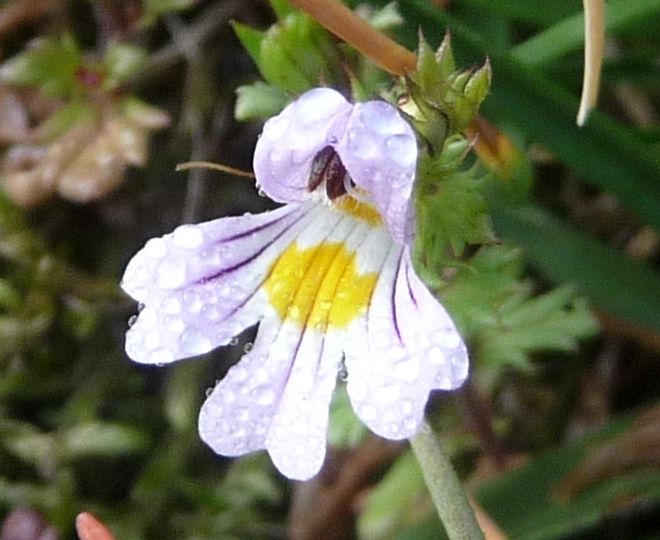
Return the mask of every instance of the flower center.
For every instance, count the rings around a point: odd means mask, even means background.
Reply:
[[[315,192],[319,187],[324,186],[327,198],[334,206],[355,217],[366,221],[373,226],[381,225],[382,221],[379,214],[370,201],[370,195],[356,186],[333,147],[327,145],[315,156],[312,162],[308,184],[308,191]]]
[[[309,248],[300,248],[296,242],[287,248],[274,264],[264,285],[269,297],[270,302],[282,319],[287,319],[305,327],[309,327],[323,331],[327,328],[344,328],[365,311],[368,305],[378,277],[376,273],[359,274],[354,253],[348,251],[343,243],[332,243],[324,242]]]

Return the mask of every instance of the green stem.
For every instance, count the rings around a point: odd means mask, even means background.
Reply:
[[[473,510],[452,465],[432,427],[424,420],[419,433],[409,441],[421,468],[427,485],[441,521],[444,526],[450,540],[484,540],[484,536],[478,524]]]

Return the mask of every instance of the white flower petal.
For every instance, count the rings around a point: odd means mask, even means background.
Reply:
[[[260,327],[252,350],[230,369],[224,379],[218,383],[203,405],[199,417],[199,432],[201,437],[216,453],[227,456],[237,456],[265,448],[265,442],[280,401],[294,358],[288,336],[281,332],[281,325],[277,319],[269,318]]]
[[[327,210],[310,203],[303,205],[289,205],[265,214],[226,218],[198,225],[184,225],[164,237],[150,240],[129,262],[122,281],[122,288],[144,307],[127,332],[126,349],[128,356],[137,362],[161,364],[205,353],[223,344],[246,328],[255,324],[265,315],[267,301],[260,288],[274,261],[319,215],[323,216]]]
[[[376,286],[367,315],[356,322],[349,328],[345,351],[345,361],[348,372],[347,390],[356,414],[375,433],[389,439],[400,439],[409,437],[415,433],[420,425],[429,393],[433,389],[452,389],[461,385],[467,376],[468,360],[464,344],[448,314],[439,302],[432,295],[414,272],[407,248],[396,246],[391,249]]]
[[[330,402],[336,383],[341,353],[339,340],[333,338],[332,331],[325,336],[320,332],[308,329],[304,333],[300,342],[295,349],[296,358],[266,442],[266,446],[273,462],[281,473],[289,478],[297,480],[307,480],[316,474],[322,466],[326,450],[326,436]]]
[[[286,203],[303,201],[309,197],[308,185],[312,161],[318,152],[325,147],[334,145],[343,134],[345,124],[353,107],[337,92],[328,88],[318,88],[305,93],[296,101],[288,106],[278,115],[268,120],[256,145],[253,162],[253,167],[257,179],[264,192],[273,200]]]
[[[357,186],[372,195],[375,204],[395,241],[399,243],[410,243],[414,235],[414,222],[411,205],[412,189],[415,177],[418,152],[416,139],[411,127],[401,116],[395,107],[382,101],[373,101],[354,105],[343,136],[335,148],[348,172]]]
[[[200,436],[216,453],[227,456],[236,456],[266,448],[280,472],[291,479],[304,480],[316,474],[322,465],[325,453],[329,404],[335,385],[341,352],[337,340],[329,341],[333,346],[327,346],[321,333],[286,322],[280,325],[273,317],[264,322],[260,328],[253,349],[236,364],[213,390],[200,411],[199,424]]]

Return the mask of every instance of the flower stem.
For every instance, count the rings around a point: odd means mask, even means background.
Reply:
[[[419,432],[415,437],[410,439],[410,443],[421,468],[437,512],[450,540],[484,540],[484,535],[476,519],[475,514],[448,457],[445,452],[438,438],[429,424],[425,419]]]
[[[291,4],[306,12],[325,28],[351,45],[382,68],[394,74],[401,75],[416,68],[416,55],[369,25],[364,19],[336,0],[288,0]]]

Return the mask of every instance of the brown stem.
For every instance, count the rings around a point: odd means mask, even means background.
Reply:
[[[416,55],[372,27],[363,19],[348,8],[335,0],[289,0],[289,2],[310,15],[319,23],[331,32],[351,45],[382,68],[396,75],[402,75],[416,67]]]

